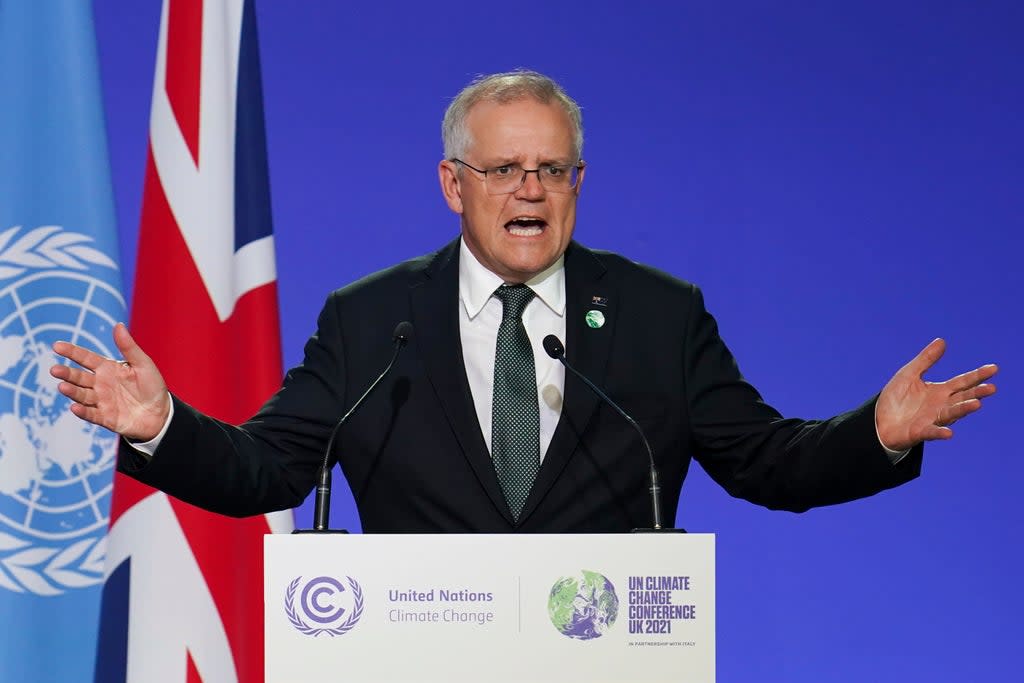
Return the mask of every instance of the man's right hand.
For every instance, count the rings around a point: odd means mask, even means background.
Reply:
[[[80,366],[56,365],[51,368],[50,374],[61,381],[57,389],[73,401],[70,407],[72,413],[82,419],[106,428],[129,439],[137,441],[149,441],[157,436],[166,422],[170,408],[169,394],[161,374],[153,362],[135,342],[124,325],[119,323],[114,327],[113,338],[124,359],[120,361],[106,358],[80,346],[61,341],[53,344],[54,352]]]

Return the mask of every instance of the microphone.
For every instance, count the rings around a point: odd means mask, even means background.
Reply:
[[[352,406],[336,423],[330,434],[319,473],[314,504],[314,520],[313,533],[329,533],[329,518],[332,472],[330,457],[333,450],[335,440],[340,429],[364,402],[392,369],[403,347],[407,344],[413,333],[413,325],[406,320],[396,324],[392,337],[394,346],[394,351],[389,363],[381,373]],[[297,534],[309,531],[296,531]]]
[[[552,358],[559,361],[563,366],[586,384],[593,392],[627,421],[638,433],[648,454],[650,467],[649,476],[650,485],[649,489],[652,511],[652,527],[654,531],[669,531],[662,526],[660,499],[660,488],[656,466],[652,450],[644,433],[636,421],[629,415],[589,379],[569,364],[566,359],[564,346],[557,336],[550,334],[543,339],[543,347],[547,354]],[[640,528],[632,531],[646,531]]]

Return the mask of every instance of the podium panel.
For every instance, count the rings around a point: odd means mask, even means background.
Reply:
[[[715,643],[714,536],[710,534],[652,534],[534,535],[269,535],[265,542],[266,683],[320,683],[326,680],[353,683],[562,683],[578,681],[617,683],[714,682]]]

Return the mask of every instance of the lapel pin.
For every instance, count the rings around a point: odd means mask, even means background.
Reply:
[[[608,305],[608,298],[603,296],[594,295],[592,298],[592,305],[598,306],[602,306],[604,307]]]
[[[589,327],[595,329],[602,327],[605,322],[605,317],[602,311],[596,310],[591,310],[586,313],[585,320]]]

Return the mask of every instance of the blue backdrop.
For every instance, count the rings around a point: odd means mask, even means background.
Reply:
[[[525,66],[554,75],[584,107],[588,170],[575,234],[587,246],[613,249],[699,284],[745,374],[777,408],[790,415],[824,417],[861,403],[932,338],[943,335],[951,345],[934,378],[999,361],[1001,390],[978,415],[955,426],[955,441],[928,446],[921,479],[871,499],[799,515],[769,512],[728,497],[696,467],[686,482],[678,519],[688,529],[718,533],[719,679],[725,681],[1003,680],[1016,671],[1022,612],[1019,485],[1024,472],[1011,432],[1024,407],[1017,358],[1021,335],[1024,115],[1024,6],[1017,2],[861,2],[857,3],[671,2],[525,4],[264,2],[258,8],[286,366],[296,363],[327,291],[401,259],[435,249],[459,229],[438,190],[439,122],[448,99],[475,74]],[[132,281],[159,10],[158,0],[94,0],[126,283]],[[350,506],[335,512],[334,525],[357,526]]]

